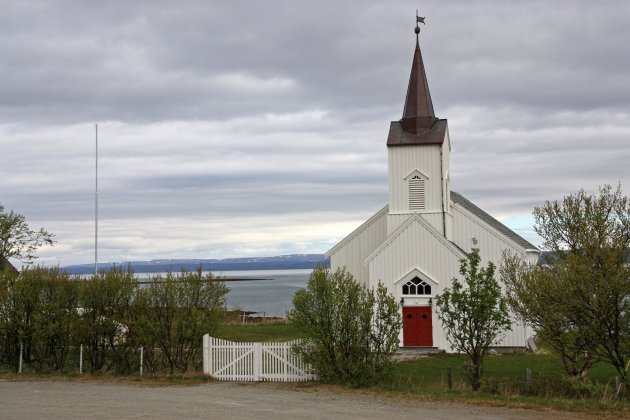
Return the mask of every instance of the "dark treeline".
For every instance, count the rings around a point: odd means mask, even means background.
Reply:
[[[18,370],[21,350],[23,355],[23,368],[38,372],[62,372],[75,371],[79,365],[79,347],[83,346],[83,371],[129,373],[139,371],[139,352],[143,349],[145,371],[187,372],[200,370],[202,362],[201,342],[203,334],[216,332],[224,318],[226,296],[229,290],[221,279],[210,273],[204,274],[201,270],[152,275],[150,284],[142,285],[132,271],[115,268],[86,279],[71,275],[58,268],[30,267],[17,274],[8,271],[0,272],[0,367]]]

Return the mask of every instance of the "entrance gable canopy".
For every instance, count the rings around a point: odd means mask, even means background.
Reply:
[[[444,237],[432,226],[418,214],[412,214],[371,254],[364,260],[364,264],[368,264],[391,245],[393,242],[398,240],[404,234],[408,235],[409,229],[412,225],[417,225],[424,232],[426,237],[430,241],[422,241],[424,245],[443,247],[450,253],[454,255],[458,260],[466,257],[466,254],[458,247]]]
[[[401,276],[395,283],[397,287],[402,284],[407,282],[415,277],[418,277],[423,280],[428,281],[432,283],[432,285],[438,285],[439,281],[436,280],[431,276],[427,274],[417,267],[415,267],[407,273]]]
[[[420,270],[423,278],[431,279],[435,283],[431,289],[439,290],[448,285],[448,281],[458,275],[459,261],[465,257],[465,253],[437,232],[431,225],[418,215],[411,215],[383,244],[363,262],[368,266],[369,278],[369,284],[374,285],[381,280],[392,291],[397,290],[393,285],[402,278],[414,268]]]

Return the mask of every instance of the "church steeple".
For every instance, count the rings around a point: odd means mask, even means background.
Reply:
[[[387,141],[388,157],[389,200],[387,232],[391,233],[400,226],[400,214],[416,214],[425,219],[434,229],[445,237],[450,238],[450,215],[449,182],[450,148],[447,120],[436,118],[433,107],[419,42],[417,38],[402,118],[391,123]],[[417,37],[421,30],[416,23],[415,33]],[[417,22],[424,23],[424,18],[416,16]]]
[[[421,52],[418,39],[417,39],[412,65],[403,115],[403,120],[407,118],[422,117],[431,117],[435,118],[432,102]]]
[[[416,23],[416,43],[403,114],[401,120],[392,122],[387,144],[391,146],[410,144],[439,144],[443,143],[446,126],[446,121],[436,118],[430,93],[418,37],[420,29]],[[424,18],[416,16],[416,21],[424,24]]]

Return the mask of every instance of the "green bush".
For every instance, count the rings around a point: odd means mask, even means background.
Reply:
[[[146,359],[151,370],[158,370],[163,365],[172,373],[176,370],[184,372],[190,369],[200,369],[201,357],[200,338],[206,333],[215,335],[224,317],[225,299],[229,289],[222,280],[211,273],[203,274],[199,268],[196,272],[183,271],[178,274],[168,273],[164,276],[158,274],[150,278],[150,284],[140,291],[136,305],[139,309],[136,323],[138,332],[137,341],[147,348]]]
[[[460,274],[465,278],[462,283],[456,278],[452,279],[452,288],[445,288],[443,292],[436,297],[437,312],[449,342],[456,351],[466,354],[470,363],[466,370],[467,378],[473,390],[478,390],[481,385],[484,359],[491,345],[495,344],[511,326],[506,300],[502,295],[501,287],[494,278],[495,266],[491,261],[486,267],[480,267],[481,257],[477,248],[473,248],[466,258],[460,260]]]
[[[355,386],[367,386],[385,378],[390,374],[394,355],[398,348],[399,342],[398,336],[401,326],[401,322],[398,305],[381,283],[374,291],[355,281],[351,274],[339,269],[331,274],[324,268],[320,267],[313,270],[306,288],[295,293],[293,300],[294,309],[289,312],[289,321],[299,330],[303,331],[307,337],[295,350],[303,355],[306,362],[311,364],[315,372],[323,381],[349,384]]]
[[[113,369],[121,373],[128,372],[131,368],[132,363],[129,359],[133,349],[133,343],[126,339],[129,328],[133,321],[131,310],[139,287],[137,279],[132,271],[118,267],[101,272],[87,280],[81,282],[79,309],[81,316],[78,331],[79,336],[78,343],[84,344],[84,349],[91,372]]]
[[[152,283],[146,287],[142,286],[132,271],[115,268],[83,280],[80,276],[71,276],[57,268],[30,267],[18,274],[5,270],[0,272],[0,365],[17,371],[23,349],[23,369],[38,372],[61,372],[78,369],[80,348],[83,344],[83,371],[127,373],[139,371],[139,348],[144,347],[144,363],[149,371],[179,371],[198,370],[201,365],[201,339],[203,334],[216,332],[224,318],[225,297],[228,289],[222,280],[210,274],[185,272],[151,277]]]
[[[2,351],[0,360],[12,367],[17,368],[19,361],[20,346],[23,346],[23,360],[32,366],[36,371],[64,369],[69,351],[75,337],[77,317],[76,310],[78,295],[78,286],[72,277],[56,268],[27,267],[17,276],[7,272],[0,279],[0,344]]]

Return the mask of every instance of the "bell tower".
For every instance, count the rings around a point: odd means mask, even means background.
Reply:
[[[389,208],[387,224],[388,236],[412,214],[417,214],[428,222],[442,235],[450,240],[451,235],[451,223],[449,179],[450,145],[447,120],[436,118],[434,111],[419,41],[420,28],[417,23],[424,23],[425,18],[416,16],[416,43],[402,118],[391,123],[387,141],[388,156]]]

